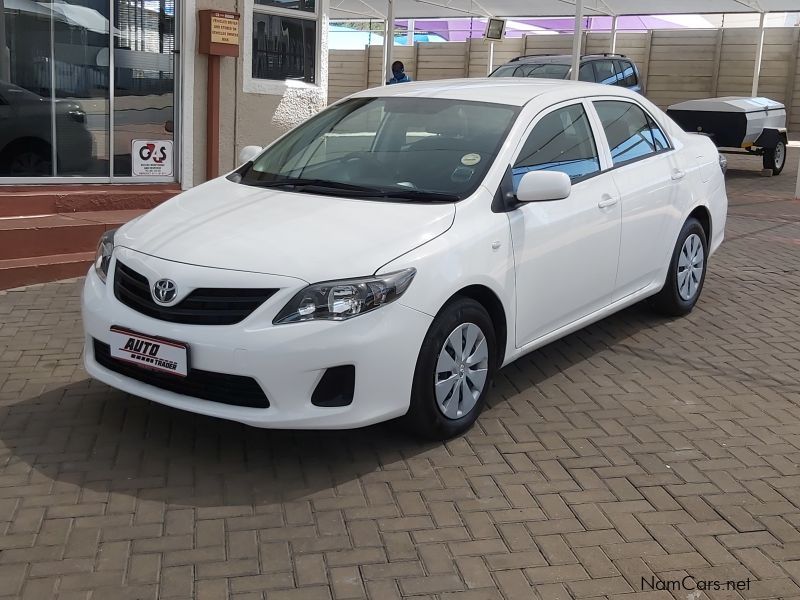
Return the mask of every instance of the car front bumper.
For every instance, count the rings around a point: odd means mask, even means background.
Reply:
[[[128,307],[115,297],[113,289],[114,262],[106,284],[90,269],[86,278],[82,301],[82,313],[85,332],[85,368],[91,376],[115,388],[171,407],[260,427],[298,429],[335,429],[360,427],[404,415],[408,410],[415,364],[423,339],[432,320],[430,316],[396,302],[369,313],[341,322],[322,321],[277,325],[270,322],[288,299],[305,285],[299,280],[284,278],[282,289],[244,320],[234,325],[192,325],[173,323],[151,318]],[[269,400],[269,408],[252,408],[200,399],[165,390],[119,374],[98,364],[94,354],[94,339],[108,345],[112,325],[143,334],[176,340],[188,344],[190,368],[254,378]],[[356,370],[353,401],[348,406],[322,407],[313,405],[310,398],[327,368],[352,364]],[[177,281],[200,278],[209,270],[217,280],[220,270],[181,264],[138,255],[151,271],[157,271]],[[251,287],[258,287],[266,276],[274,287],[276,278],[252,273],[226,272],[225,276],[249,282]],[[134,253],[127,251],[129,263]]]

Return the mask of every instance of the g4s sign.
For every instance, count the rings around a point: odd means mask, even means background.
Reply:
[[[171,176],[173,173],[173,142],[168,140],[132,140],[132,176]]]

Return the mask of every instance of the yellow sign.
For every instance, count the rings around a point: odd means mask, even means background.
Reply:
[[[239,46],[239,21],[235,18],[223,15],[211,15],[211,43],[231,44]]]

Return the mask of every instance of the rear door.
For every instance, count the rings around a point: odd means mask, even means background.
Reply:
[[[596,99],[592,103],[600,122],[611,155],[612,167],[610,171],[619,192],[621,207],[621,241],[619,267],[615,285],[614,300],[620,299],[649,285],[664,266],[665,225],[670,216],[677,192],[676,182],[683,177],[683,171],[672,165],[675,159],[673,149],[668,139],[652,118],[637,102],[623,98]]]
[[[595,70],[595,74],[597,83],[612,85],[618,85],[619,77],[614,64],[614,61],[609,59],[600,59],[591,61]]]

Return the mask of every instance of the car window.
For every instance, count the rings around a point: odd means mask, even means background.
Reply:
[[[499,68],[491,75],[495,77],[527,77],[557,79],[564,79],[569,71],[569,65],[548,63],[523,63],[516,65],[510,64]]]
[[[627,87],[632,87],[637,85],[638,81],[634,67],[631,62],[618,60],[616,61],[618,73],[620,78],[620,85]]]
[[[595,82],[595,76],[594,69],[591,62],[587,62],[580,65],[579,72],[579,80],[587,82]]]
[[[532,130],[512,168],[512,174],[515,191],[523,175],[527,172],[541,170],[560,171],[566,173],[574,182],[600,170],[600,165],[596,146],[588,119],[582,104],[576,104],[558,109],[544,116]]]
[[[595,69],[597,80],[598,83],[615,85],[617,81],[617,75],[614,66],[613,61],[609,60],[598,60],[593,61]]]
[[[667,137],[661,129],[649,115],[647,115],[648,120],[656,148],[658,152],[666,150],[671,147]]]
[[[650,117],[637,105],[629,102],[617,101],[595,101],[594,105],[603,126],[610,148],[614,167],[618,166],[656,153],[668,149],[669,145],[665,135]]]
[[[463,198],[474,192],[486,175],[519,112],[519,107],[500,104],[425,97],[364,97],[350,99],[334,105],[303,123],[275,143],[238,174],[238,182],[248,185],[268,185],[297,180],[315,180],[317,186],[335,184],[332,190],[352,185],[388,193],[415,191],[422,197],[428,192]]]

